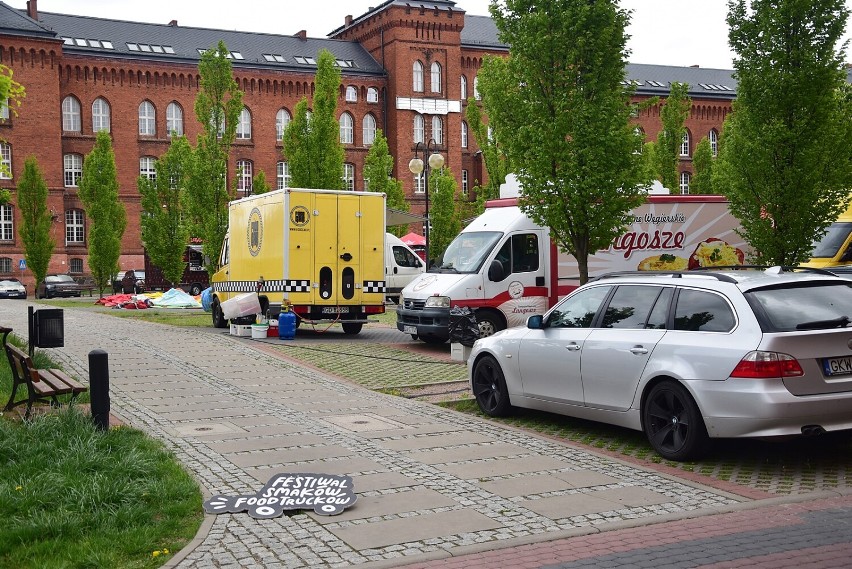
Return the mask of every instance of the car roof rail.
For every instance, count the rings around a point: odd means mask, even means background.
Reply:
[[[618,271],[597,276],[590,280],[590,282],[602,279],[622,277],[625,276],[669,276],[673,278],[681,278],[685,275],[696,274],[692,271]],[[705,276],[712,277],[720,281],[732,283],[736,284],[738,281],[729,275],[707,271],[700,276]]]
[[[725,266],[697,267],[690,270],[695,271],[731,270],[764,270],[775,269],[779,272],[810,272],[821,275],[830,276],[837,276],[837,274],[829,270],[820,268],[796,266],[778,265],[727,265]]]

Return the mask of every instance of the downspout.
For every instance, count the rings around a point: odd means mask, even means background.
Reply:
[[[384,90],[383,105],[383,133],[387,134],[388,106],[387,85]],[[385,64],[385,55],[384,32],[383,26],[380,32],[381,54],[381,63],[387,80],[388,75]]]

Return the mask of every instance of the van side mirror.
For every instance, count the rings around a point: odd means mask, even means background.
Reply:
[[[544,329],[543,322],[543,315],[532,315],[527,320],[527,328],[532,329]]]
[[[502,263],[499,260],[495,259],[491,262],[488,272],[488,278],[493,282],[498,282],[502,281],[505,277],[505,275]]]

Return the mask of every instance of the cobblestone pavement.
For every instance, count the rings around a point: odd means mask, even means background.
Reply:
[[[739,511],[770,495],[760,492],[715,488],[550,438],[421,402],[377,393],[281,358],[275,342],[232,337],[221,331],[163,326],[81,310],[67,310],[65,315],[65,347],[50,352],[67,370],[85,381],[89,351],[98,348],[108,352],[112,410],[127,423],[165,442],[199,482],[206,496],[255,493],[274,474],[308,472],[351,475],[359,497],[356,505],[338,516],[324,517],[309,512],[258,521],[242,513],[206,517],[197,541],[179,553],[169,564],[178,567],[387,567],[442,558],[442,564],[478,563],[483,552],[513,546],[489,557],[510,559],[523,548],[549,548],[562,543],[604,543],[614,538],[616,530],[677,535],[687,541],[715,543],[711,528],[708,515]],[[555,557],[538,556],[535,567],[548,565],[572,567],[602,550],[571,546]],[[0,321],[18,331],[26,330],[26,303],[0,303]],[[818,528],[843,522],[841,514],[832,518],[818,509],[810,516],[797,512],[799,527]],[[675,541],[646,540],[635,546],[648,558],[665,554]],[[629,549],[611,549],[603,561],[612,566],[626,565],[619,553]],[[819,496],[837,501],[837,508],[852,508],[842,491]],[[821,549],[848,547],[847,533],[839,532],[841,543],[821,541]],[[690,532],[668,529],[692,527]],[[720,558],[719,563],[741,558]]]

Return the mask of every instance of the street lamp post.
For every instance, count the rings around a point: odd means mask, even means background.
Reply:
[[[415,148],[415,157],[409,163],[409,170],[416,175],[424,174],[425,196],[425,228],[424,232],[425,244],[425,259],[428,271],[430,261],[429,252],[429,237],[430,229],[429,206],[429,174],[432,168],[439,169],[443,167],[445,159],[440,153],[432,153],[433,145],[437,146],[434,139],[430,139],[424,146],[422,142],[417,142]],[[423,159],[417,157],[422,149],[423,153]]]

